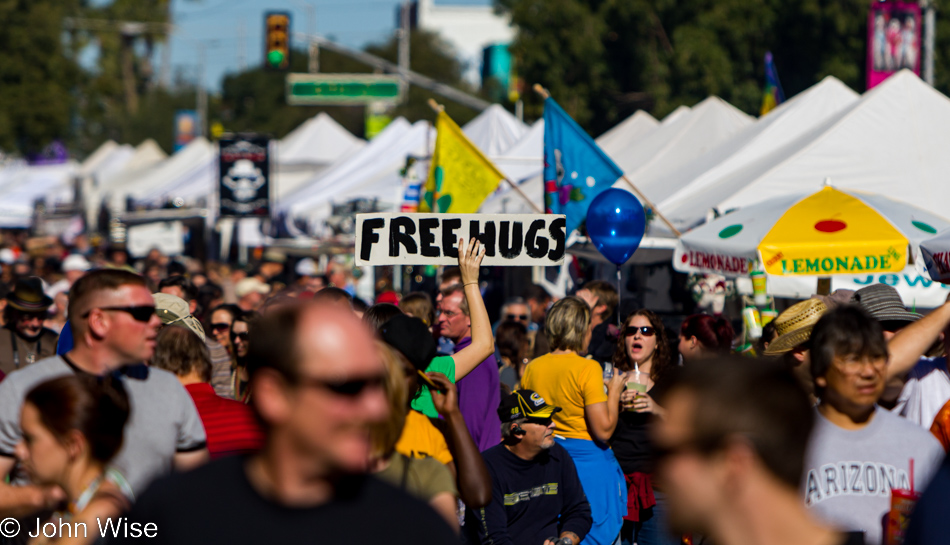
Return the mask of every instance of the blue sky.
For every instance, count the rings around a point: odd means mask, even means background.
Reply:
[[[171,73],[181,72],[188,80],[194,80],[198,71],[197,47],[200,42],[206,43],[207,64],[204,82],[209,89],[218,90],[224,73],[238,71],[242,51],[247,67],[262,63],[263,13],[273,10],[292,12],[292,31],[297,32],[308,32],[308,7],[314,11],[316,32],[350,46],[359,47],[388,39],[395,27],[395,13],[399,0],[172,0],[173,16],[176,30],[171,43]],[[490,5],[492,0],[436,0],[436,4],[463,5]],[[157,52],[155,62],[161,62],[161,52]],[[105,3],[109,0],[100,0],[95,3]]]

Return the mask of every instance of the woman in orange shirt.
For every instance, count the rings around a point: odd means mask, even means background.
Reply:
[[[626,514],[627,492],[624,477],[616,458],[607,444],[617,425],[620,406],[620,396],[625,384],[626,374],[617,373],[607,382],[606,393],[602,369],[596,361],[584,358],[578,353],[585,353],[590,339],[590,325],[591,310],[584,301],[576,297],[567,297],[554,304],[546,318],[545,332],[550,342],[551,353],[536,359],[528,364],[521,382],[521,388],[533,390],[551,404],[563,409],[553,415],[556,426],[556,439],[571,455],[591,507],[593,525],[583,544],[609,545],[615,542],[622,524],[622,517]]]

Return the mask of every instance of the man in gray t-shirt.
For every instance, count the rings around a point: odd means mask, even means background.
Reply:
[[[155,313],[155,302],[142,277],[126,271],[107,269],[92,272],[75,282],[70,293],[69,319],[74,337],[74,348],[62,357],[48,358],[11,374],[0,385],[0,475],[10,475],[16,465],[13,448],[21,439],[20,416],[23,400],[31,389],[46,380],[72,373],[85,373],[101,376],[121,370],[130,401],[131,415],[125,428],[124,443],[115,461],[116,467],[124,474],[136,493],[140,493],[155,477],[172,469],[189,469],[206,461],[208,457],[203,427],[191,398],[173,375],[161,370],[148,368],[139,363],[151,359],[160,320]],[[62,491],[30,485],[18,486],[0,483],[0,516],[16,516],[51,507],[62,498]],[[19,476],[14,476],[16,485],[23,482]]]
[[[811,336],[811,368],[820,402],[816,422],[806,455],[802,490],[806,506],[824,520],[848,531],[864,531],[867,545],[880,545],[883,539],[885,518],[890,508],[892,488],[910,489],[910,462],[914,464],[913,489],[921,492],[935,473],[943,457],[943,448],[927,431],[874,405],[884,391],[888,354],[880,324],[857,306],[849,305],[828,311],[815,326]]]

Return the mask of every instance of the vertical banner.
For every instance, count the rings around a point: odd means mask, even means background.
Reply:
[[[868,24],[867,90],[873,88],[892,74],[902,69],[909,69],[919,76],[921,61],[921,9],[917,3],[895,1],[873,2],[870,8]]]
[[[175,115],[174,148],[175,152],[188,145],[197,135],[198,119],[197,112],[193,110],[178,110]]]
[[[269,137],[251,134],[244,134],[236,136],[230,135],[222,137],[219,141],[219,192],[220,216],[269,216],[270,206]]]

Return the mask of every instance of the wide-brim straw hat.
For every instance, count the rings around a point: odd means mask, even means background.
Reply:
[[[767,346],[765,354],[770,356],[782,354],[791,350],[809,340],[813,327],[827,310],[827,306],[821,301],[817,299],[808,299],[790,307],[780,314],[774,321],[776,331],[779,336]]]
[[[867,286],[858,290],[852,295],[851,302],[858,304],[862,307],[875,319],[882,322],[890,321],[907,322],[914,322],[920,319],[922,315],[907,310],[897,290],[890,286],[880,283]]]

